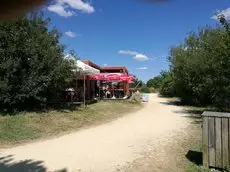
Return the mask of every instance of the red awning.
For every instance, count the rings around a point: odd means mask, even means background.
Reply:
[[[97,80],[112,81],[126,81],[130,83],[134,80],[134,77],[131,75],[116,73],[101,73],[99,74],[89,75],[89,78],[93,80]]]

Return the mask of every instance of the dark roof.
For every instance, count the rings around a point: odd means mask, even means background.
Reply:
[[[101,70],[101,67],[92,62],[88,60],[83,60],[82,62],[97,69],[100,70]]]
[[[99,70],[123,70],[127,72],[128,72],[127,68],[124,66],[113,66],[101,67],[92,62],[88,60],[84,60],[81,62],[85,62],[84,63],[93,67]]]
[[[122,69],[128,70],[127,69],[127,68],[123,66],[116,66],[112,67],[108,66],[109,67],[101,67],[102,70],[110,70],[108,69],[114,70],[119,69],[117,70]]]

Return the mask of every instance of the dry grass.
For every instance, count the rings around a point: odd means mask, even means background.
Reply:
[[[25,142],[31,140],[43,138],[54,137],[61,135],[67,132],[77,131],[76,130],[110,121],[114,119],[118,118],[130,112],[138,110],[141,108],[141,104],[132,104],[125,102],[102,102],[90,105],[85,109],[80,108],[72,110],[67,110],[51,111],[47,113],[31,113],[27,112],[18,114],[13,116],[0,116],[0,147],[3,147],[7,145],[12,145]]]

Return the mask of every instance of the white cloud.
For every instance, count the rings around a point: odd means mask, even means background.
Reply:
[[[70,11],[66,9],[60,4],[53,4],[55,5],[50,5],[48,8],[49,11],[56,13],[60,16],[65,17],[69,17],[74,15],[75,13],[72,11]]]
[[[74,38],[78,36],[81,36],[81,34],[77,34],[71,31],[67,31],[66,33],[65,31],[65,35],[69,37]]]
[[[134,51],[126,50],[121,50],[117,53],[125,55],[137,55],[138,53]]]
[[[148,61],[149,59],[149,57],[143,54],[138,54],[136,55],[132,58],[138,61]]]
[[[125,50],[121,50],[117,53],[125,55],[132,55],[134,60],[141,61],[147,61],[151,59],[147,56],[143,54],[139,53],[135,51]]]
[[[47,8],[49,11],[57,13],[60,16],[65,17],[69,17],[75,15],[74,11],[72,10],[78,10],[82,12],[88,13],[92,13],[96,11],[95,10],[93,6],[92,6],[88,3],[84,2],[81,0],[56,0],[55,3],[56,4],[51,5]]]
[[[68,32],[65,32],[65,35],[72,38],[76,37],[76,33],[70,31],[66,31]]]
[[[139,70],[147,70],[149,68],[145,67],[140,67],[135,69]]]
[[[212,16],[211,18],[215,20],[219,19],[218,18],[218,15],[222,15],[221,14],[225,16],[226,19],[230,19],[230,8],[228,8],[226,9],[221,11],[217,11],[217,15]]]
[[[107,64],[103,64],[104,67],[109,66]]]

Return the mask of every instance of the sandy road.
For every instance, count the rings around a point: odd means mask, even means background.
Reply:
[[[88,129],[83,130],[57,138],[49,140],[32,143],[8,149],[1,150],[1,156],[12,155],[13,161],[17,162],[30,159],[36,161],[43,161],[42,165],[45,169],[40,169],[41,172],[46,171],[52,171],[64,169],[69,172],[105,172],[122,171],[122,167],[126,166],[136,159],[141,158],[143,154],[155,148],[160,149],[161,145],[159,144],[163,141],[172,139],[173,134],[186,128],[188,124],[188,120],[175,112],[182,110],[181,107],[166,105],[167,100],[163,98],[159,98],[156,94],[151,94],[149,101],[144,108],[139,111],[123,117],[112,122]],[[10,172],[4,166],[2,169],[6,169],[6,172]],[[159,159],[164,158],[159,155]],[[0,169],[1,171],[1,163],[0,164]]]

